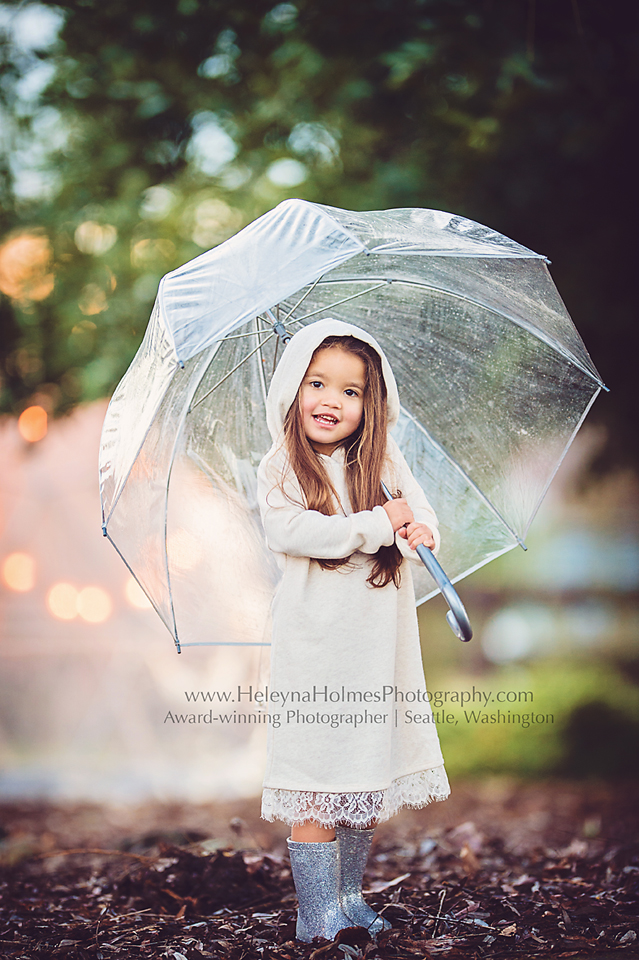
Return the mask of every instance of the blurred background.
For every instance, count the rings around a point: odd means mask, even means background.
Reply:
[[[185,693],[264,686],[268,652],[220,647],[175,654],[171,638],[101,533],[96,455],[106,403],[137,349],[162,275],[222,241],[286,197],[298,197],[352,209],[416,206],[447,210],[480,221],[549,257],[559,290],[610,392],[599,397],[533,525],[527,551],[510,552],[459,586],[476,632],[471,645],[461,645],[447,629],[441,599],[419,611],[428,686],[452,717],[439,727],[451,776],[614,777],[635,776],[639,737],[639,578],[635,264],[637,196],[634,129],[639,64],[637,8],[617,0],[363,0],[278,3],[249,0],[172,0],[168,3],[73,0],[59,3],[0,3],[0,703],[0,796],[125,801],[178,798],[200,801],[258,794],[265,750],[265,725],[189,726],[166,718],[194,710]]]

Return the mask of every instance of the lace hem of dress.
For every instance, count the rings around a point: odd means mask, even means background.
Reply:
[[[434,800],[444,800],[450,795],[450,788],[444,765],[395,779],[386,790],[351,793],[335,793],[291,790],[275,788],[263,788],[261,817],[267,821],[280,820],[291,825],[311,820],[323,826],[334,826],[339,823],[354,827],[362,827],[374,820],[383,821],[391,818],[404,806],[417,808],[422,807]]]

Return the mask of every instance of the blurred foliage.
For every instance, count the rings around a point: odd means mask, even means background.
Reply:
[[[573,710],[564,730],[564,752],[557,765],[559,772],[575,777],[594,775],[604,778],[629,777],[634,776],[639,755],[639,719],[630,717],[618,708],[598,699],[594,699],[580,705]]]
[[[439,709],[453,715],[457,721],[437,725],[449,775],[458,777],[502,774],[521,776],[601,777],[628,778],[636,775],[637,751],[639,744],[639,692],[627,674],[605,661],[555,659],[492,670],[482,675],[455,674],[442,683],[430,684],[432,711],[437,712],[436,692],[449,692],[448,699]],[[504,702],[483,704],[478,697],[463,706],[450,695],[460,691],[481,691],[494,697],[501,691]],[[479,716],[497,717],[498,710],[502,717],[483,723]]]
[[[609,436],[601,464],[634,463],[637,392],[633,389],[635,322],[633,278],[635,174],[631,144],[638,75],[637,6],[615,0],[357,0],[300,0],[273,5],[272,0],[135,0],[60,0],[42,4],[6,3],[0,6],[3,70],[0,97],[4,133],[0,145],[0,321],[2,380],[0,410],[18,412],[35,398],[62,413],[78,401],[108,395],[126,368],[141,338],[161,275],[219,242],[286,197],[296,196],[354,209],[417,206],[449,209],[488,224],[554,260],[554,277],[605,381],[614,391],[596,405],[594,415],[607,424]],[[51,29],[45,40],[36,36],[48,18]]]

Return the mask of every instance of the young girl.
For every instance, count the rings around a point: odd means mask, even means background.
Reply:
[[[425,687],[409,558],[417,561],[416,545],[438,549],[437,519],[389,432],[399,415],[398,390],[388,362],[376,340],[359,327],[326,318],[302,328],[289,342],[274,375],[267,399],[267,420],[274,444],[258,468],[258,498],[267,541],[284,573],[274,600],[267,763],[262,802],[262,817],[291,823],[290,860],[298,899],[297,938],[307,942],[318,935],[332,940],[341,928],[363,924],[374,934],[391,925],[362,901],[361,884],[375,825],[405,806],[419,807],[448,796],[449,788]],[[382,479],[397,498],[387,502],[381,486]]]

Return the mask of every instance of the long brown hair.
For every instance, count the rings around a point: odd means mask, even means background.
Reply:
[[[352,336],[332,336],[325,339],[312,354],[311,363],[319,351],[330,348],[343,350],[360,358],[364,362],[366,372],[362,418],[356,431],[340,443],[345,453],[345,468],[348,496],[354,512],[370,510],[386,501],[381,486],[382,471],[386,458],[387,416],[387,393],[379,354],[368,344]],[[328,516],[336,514],[339,503],[337,494],[318,455],[304,432],[300,401],[301,386],[287,413],[284,424],[284,437],[290,465],[297,478],[306,501],[306,508]],[[402,555],[394,542],[391,546],[381,546],[374,556],[372,572],[366,580],[374,587],[383,587],[392,581],[399,588]],[[340,559],[314,559],[323,569],[334,569],[349,564],[350,557]]]

